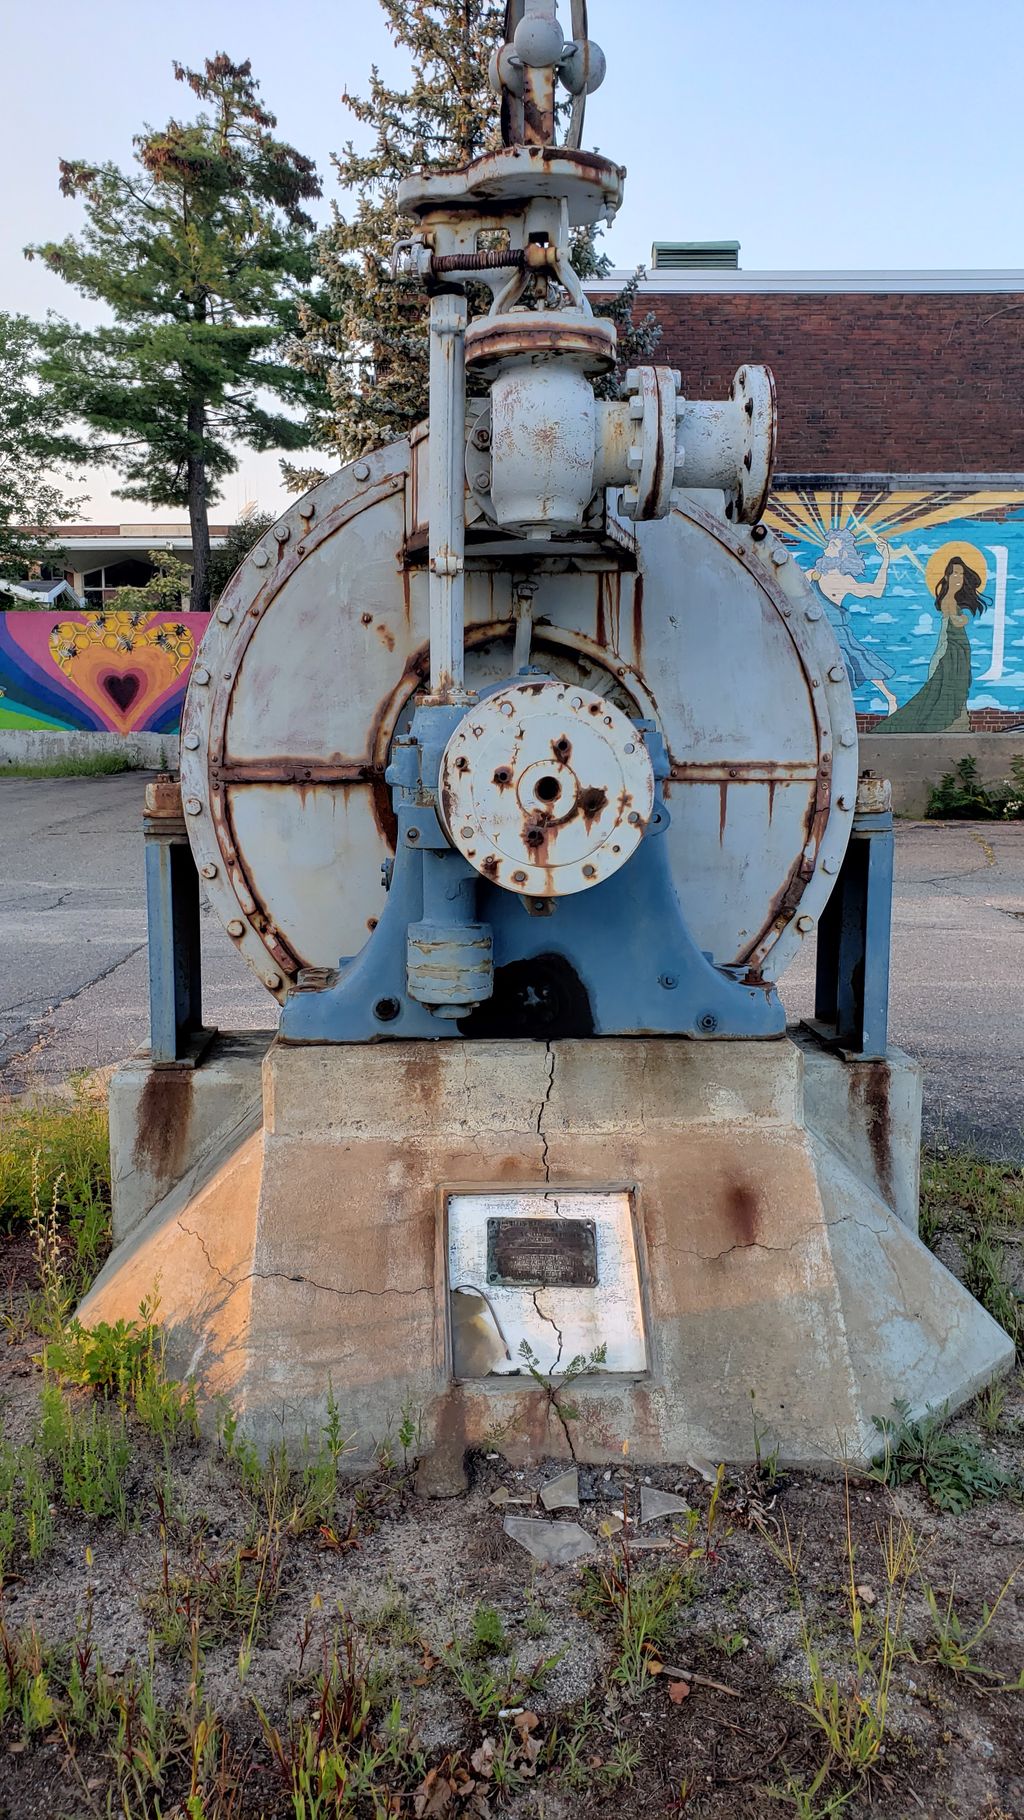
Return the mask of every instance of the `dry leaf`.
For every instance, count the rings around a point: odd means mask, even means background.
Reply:
[[[866,1606],[871,1607],[877,1602],[877,1596],[873,1588],[869,1584],[863,1583],[857,1585],[855,1588],[856,1595]]]
[[[668,1682],[668,1691],[670,1700],[675,1704],[680,1705],[690,1694],[691,1689],[687,1681],[676,1680]]]

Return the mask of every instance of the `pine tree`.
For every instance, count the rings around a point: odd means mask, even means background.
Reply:
[[[16,581],[25,579],[37,563],[58,564],[62,555],[45,528],[72,518],[81,503],[53,471],[55,433],[54,405],[37,381],[40,330],[27,317],[0,313],[0,576]]]
[[[204,104],[196,119],[143,130],[136,138],[133,170],[61,161],[61,190],[85,201],[86,225],[81,237],[26,249],[84,294],[108,305],[114,323],[88,332],[63,323],[52,326],[44,372],[68,416],[85,423],[93,434],[77,446],[120,470],[124,497],[189,509],[193,546],[192,610],[210,606],[208,506],[218,497],[217,483],[237,467],[237,445],[294,450],[309,444],[310,422],[264,403],[268,392],[284,407],[305,412],[315,400],[316,381],[284,358],[283,348],[298,326],[297,305],[313,271],[314,224],[302,205],[321,191],[312,161],[274,136],[275,118],[262,104],[249,62],[235,64],[220,54],[197,72],[175,64],[174,73]]]
[[[487,76],[489,54],[505,37],[505,0],[380,0],[392,39],[411,56],[411,79],[405,91],[389,87],[374,66],[365,98],[345,92],[343,100],[358,122],[375,133],[372,149],[360,154],[350,142],[333,160],[341,186],[355,194],[355,208],[348,214],[335,202],[332,222],[319,241],[319,264],[324,287],[321,308],[305,301],[300,308],[302,329],[292,356],[329,394],[329,407],[317,416],[314,441],[332,444],[344,460],[406,434],[427,414],[427,298],[411,284],[391,279],[390,264],[392,244],[410,231],[397,209],[397,188],[402,177],[422,169],[451,170],[500,145],[499,107]],[[653,316],[632,323],[636,280],[617,297],[601,300],[600,313],[615,318],[624,366],[647,359],[658,333]],[[611,264],[598,250],[593,232],[576,235],[572,259],[582,278],[604,276]],[[312,482],[316,470],[284,469],[296,489]],[[487,295],[481,291],[470,307],[486,307]]]

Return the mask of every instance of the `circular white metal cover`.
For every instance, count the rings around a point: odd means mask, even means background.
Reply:
[[[730,526],[689,501],[664,521],[638,527],[586,558],[567,553],[545,564],[528,551],[500,559],[497,542],[469,545],[466,583],[467,681],[480,691],[509,682],[523,575],[532,584],[532,665],[658,727],[669,753],[667,854],[677,894],[696,944],[720,962],[775,979],[816,924],[847,844],[856,794],[857,746],[853,704],[842,659],[822,607],[788,553],[763,527]],[[330,967],[362,948],[382,909],[380,866],[394,845],[394,823],[384,775],[394,732],[406,728],[429,662],[425,534],[418,508],[425,441],[395,444],[339,471],[288,511],[237,570],[209,624],[190,682],[182,722],[181,786],[199,807],[185,819],[205,890],[234,944],[271,992],[281,998],[300,966]]]
[[[650,820],[654,798],[653,767],[640,734],[623,711],[599,694],[557,682],[530,679],[518,681],[471,707],[447,744],[440,769],[440,812],[449,839],[489,882],[525,896],[556,897],[584,891],[614,874],[636,850]]]

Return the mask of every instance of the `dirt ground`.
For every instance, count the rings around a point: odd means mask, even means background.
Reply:
[[[503,1531],[502,1491],[528,1501],[561,1467],[516,1472],[495,1454],[473,1457],[468,1495],[440,1503],[416,1496],[411,1458],[386,1461],[368,1480],[340,1485],[329,1518],[299,1534],[222,1441],[187,1436],[163,1446],[132,1417],[124,1534],[113,1520],[92,1520],[54,1495],[52,1543],[36,1562],[16,1550],[0,1602],[0,1713],[15,1640],[37,1632],[55,1716],[26,1720],[25,1693],[0,1718],[0,1814],[7,1820],[159,1815],[199,1820],[507,1814],[515,1820],[603,1820],[603,1816],[833,1816],[1024,1816],[1024,1691],[1006,1691],[1024,1666],[1024,1580],[1007,1582],[1024,1558],[1024,1510],[1015,1491],[954,1515],[939,1513],[920,1488],[823,1475],[725,1474],[716,1492],[707,1463],[649,1472],[626,1457],[618,1470],[579,1469],[580,1523],[595,1539],[592,1561],[540,1568]],[[0,1292],[5,1310],[0,1379],[3,1436],[11,1447],[29,1442],[38,1420],[42,1375],[22,1316],[36,1266],[27,1239],[0,1240]],[[887,1642],[893,1655],[880,1752],[865,1774],[841,1762],[813,1712],[816,1651],[825,1712],[831,1697],[847,1739],[861,1711],[877,1712]],[[668,1616],[628,1677],[621,1606],[602,1595],[602,1573],[629,1585],[635,1617],[645,1586],[669,1586]],[[950,1590],[966,1636],[1007,1588],[964,1673],[939,1663],[926,1587],[942,1609]],[[1018,1378],[988,1419],[984,1446],[1011,1475],[1023,1466],[1024,1390]],[[330,1789],[323,1755],[327,1708],[365,1779]],[[696,1513],[638,1525],[641,1486],[680,1492]],[[228,1562],[236,1575],[265,1574],[257,1612],[209,1590]],[[897,1605],[886,1575],[884,1540],[910,1536],[916,1559]],[[72,1726],[75,1659],[82,1683],[121,1688],[111,1713],[78,1692],[85,1719]],[[860,1672],[850,1627],[853,1611],[862,1623]],[[970,1410],[951,1433],[979,1439]],[[296,1751],[311,1752],[312,1775],[296,1774]],[[787,1536],[798,1558],[792,1574],[784,1563]]]

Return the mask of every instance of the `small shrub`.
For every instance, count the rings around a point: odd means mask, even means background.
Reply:
[[[1009,777],[994,785],[983,785],[978,775],[976,759],[969,755],[960,760],[953,771],[945,773],[937,786],[932,787],[925,815],[930,819],[1014,820],[1024,818],[1024,754],[1016,754],[1011,760]]]

